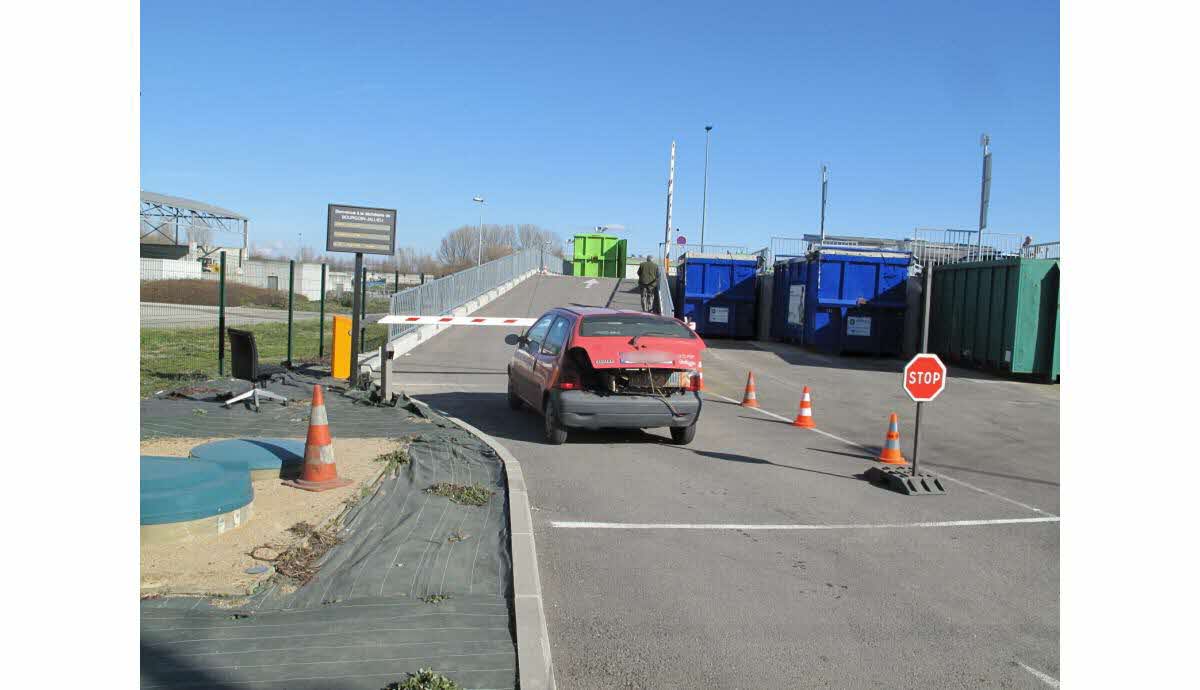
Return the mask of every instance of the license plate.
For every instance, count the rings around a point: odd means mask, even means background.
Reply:
[[[626,352],[620,354],[621,362],[625,364],[673,364],[673,359],[671,355],[663,352],[643,351],[637,352]]]

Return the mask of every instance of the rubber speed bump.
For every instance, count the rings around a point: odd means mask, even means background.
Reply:
[[[804,386],[802,390],[802,397],[799,406],[798,413],[793,423],[794,426],[804,428],[815,428],[815,422],[812,415],[811,394],[808,386]]]
[[[351,485],[352,481],[340,478],[337,472],[328,420],[321,386],[315,385],[313,391],[311,413],[304,453],[304,464],[300,479],[282,482],[286,485],[310,491],[322,491]]]
[[[945,487],[938,476],[925,472],[919,472],[915,475],[906,468],[873,466],[864,473],[865,479],[874,484],[886,484],[888,488],[907,495],[937,495],[946,493]]]
[[[756,395],[756,387],[753,372],[749,372],[743,399],[740,405],[750,408],[759,408]]]
[[[878,461],[886,464],[901,465],[907,464],[906,460],[903,456],[900,447],[900,438],[898,422],[898,415],[892,412],[889,419],[889,425],[886,433],[884,445],[877,459]]]

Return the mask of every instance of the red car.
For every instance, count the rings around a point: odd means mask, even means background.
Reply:
[[[570,429],[669,427],[673,442],[682,445],[693,440],[701,407],[698,370],[705,345],[701,338],[677,319],[642,312],[584,307],[559,307],[546,312],[521,337],[511,333],[505,341],[517,346],[508,368],[508,403],[515,411],[527,405],[543,414],[546,440],[554,445],[564,443]]]

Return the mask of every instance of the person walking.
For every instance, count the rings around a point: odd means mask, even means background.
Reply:
[[[641,293],[641,304],[643,312],[654,312],[656,307],[659,273],[659,267],[652,260],[651,256],[647,255],[644,262],[640,264],[637,271],[639,288]]]

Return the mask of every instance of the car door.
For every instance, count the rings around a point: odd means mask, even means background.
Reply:
[[[522,399],[540,409],[541,397],[540,390],[535,391],[532,379],[536,358],[540,351],[546,335],[556,315],[551,313],[540,318],[525,334],[525,342],[519,345],[514,355],[513,362],[511,369],[515,390]]]
[[[572,329],[573,321],[563,316],[558,316],[550,327],[543,344],[535,358],[532,379],[532,387],[536,394],[540,396],[542,392],[546,391],[556,372],[564,348]]]

